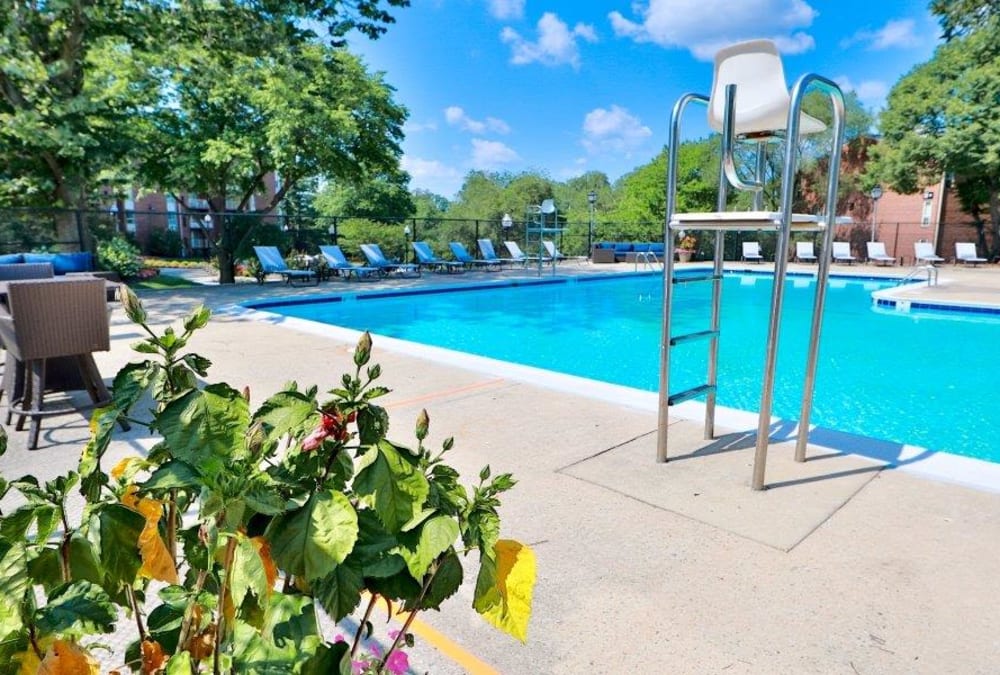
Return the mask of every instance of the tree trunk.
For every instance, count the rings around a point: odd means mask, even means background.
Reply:
[[[997,260],[1000,256],[1000,181],[995,180],[991,182],[989,193],[989,204],[990,228],[992,236],[992,240],[988,258],[992,261]]]

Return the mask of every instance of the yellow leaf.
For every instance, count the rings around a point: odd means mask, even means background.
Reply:
[[[153,673],[162,669],[168,658],[162,647],[157,641],[148,638],[141,643],[142,665],[142,673]]]
[[[141,576],[174,584],[179,582],[175,563],[165,543],[159,535],[158,524],[163,512],[163,505],[161,501],[149,498],[138,498],[135,494],[137,490],[136,486],[132,485],[127,487],[121,499],[124,505],[140,513],[146,521],[138,541],[140,555],[143,564],[138,572]]]
[[[494,547],[497,568],[495,590],[499,596],[498,602],[480,611],[487,621],[521,641],[526,642],[528,622],[530,618],[533,590],[536,578],[536,556],[530,547],[513,540],[498,540]]]
[[[276,582],[278,574],[278,570],[270,552],[269,542],[261,536],[251,537],[251,542],[256,549],[261,559],[266,575],[268,592],[272,591]]]
[[[131,457],[127,457],[119,461],[111,470],[111,475],[115,480],[119,480],[128,470],[131,464],[145,461],[138,457],[133,456]]]
[[[48,649],[37,670],[37,675],[99,675],[99,663],[87,652],[74,643],[62,640],[56,640]]]

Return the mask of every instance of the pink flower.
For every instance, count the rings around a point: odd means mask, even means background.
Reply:
[[[409,668],[408,657],[406,653],[401,650],[395,650],[388,658],[385,667],[388,671],[394,675],[404,675]]]

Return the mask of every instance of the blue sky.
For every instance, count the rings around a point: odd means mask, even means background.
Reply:
[[[539,171],[560,182],[596,169],[613,180],[651,159],[667,141],[670,109],[681,94],[691,91],[707,94],[711,84],[712,58],[718,47],[750,38],[775,39],[782,53],[788,84],[809,71],[823,75],[858,93],[865,106],[877,112],[895,80],[931,56],[938,39],[939,25],[927,10],[928,0],[659,0],[412,0],[412,7],[393,11],[397,21],[380,40],[352,39],[351,47],[396,90],[396,101],[409,109],[402,165],[411,175],[411,185],[452,199],[470,170]],[[692,135],[704,135],[705,128],[692,121]]]

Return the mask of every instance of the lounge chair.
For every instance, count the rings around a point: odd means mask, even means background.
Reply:
[[[404,275],[413,273],[416,276],[420,276],[420,266],[415,264],[405,263],[401,263],[387,258],[377,244],[362,244],[360,248],[369,265],[378,269],[381,275],[395,274]]]
[[[801,262],[816,262],[817,258],[814,252],[813,242],[796,242],[796,261]]]
[[[832,247],[832,257],[834,262],[852,264],[857,259],[851,253],[849,242],[833,242]]]
[[[914,244],[915,260],[918,265],[922,261],[931,264],[945,261],[945,259],[935,254],[933,245],[929,242],[915,242]]]
[[[343,252],[339,245],[320,245],[319,249],[327,263],[328,269],[332,272],[336,272],[339,276],[343,276],[349,280],[353,276],[359,278],[375,278],[379,273],[378,268],[370,266],[356,265],[349,262]]]
[[[495,260],[479,259],[473,258],[463,244],[459,242],[450,242],[449,246],[453,255],[457,261],[461,262],[468,269],[484,269],[488,271],[499,271],[502,267],[502,263],[499,259]]]
[[[545,250],[549,258],[554,260],[557,262],[571,260],[581,263],[588,260],[587,256],[567,256],[560,252],[553,241],[543,240],[542,243]],[[647,257],[656,258],[655,253],[652,255]],[[648,254],[653,253],[650,251],[645,252]]]
[[[742,243],[742,261],[750,261],[758,263],[763,262],[763,256],[760,250],[759,242],[753,241]]]
[[[305,283],[310,281],[315,284],[319,283],[319,278],[315,270],[296,270],[288,267],[276,246],[253,246],[254,251],[261,265],[262,276],[258,280],[262,283],[267,274],[280,274],[284,279],[286,283],[294,285],[296,281]]]
[[[464,262],[456,261],[448,261],[436,255],[425,241],[412,242],[413,249],[417,257],[418,265],[422,267],[450,273],[455,272],[463,272],[465,268]]]
[[[966,264],[975,266],[989,261],[985,258],[978,257],[975,244],[971,242],[956,242],[956,263],[961,262]]]
[[[522,263],[522,267],[526,261],[516,261],[511,258],[502,258],[496,255],[491,239],[478,239],[477,244],[480,250],[482,256],[485,260],[503,265],[504,264],[513,264],[516,262]]]
[[[505,241],[504,244],[513,261],[525,264],[528,262],[537,262],[540,260],[543,262],[551,262],[552,258],[545,256],[531,256],[527,255],[522,251],[517,243],[512,241]]]
[[[888,255],[883,242],[874,242],[870,241],[866,242],[868,262],[873,262],[879,265],[895,265],[897,260],[893,257]]]

